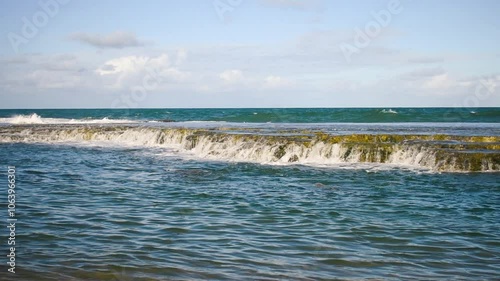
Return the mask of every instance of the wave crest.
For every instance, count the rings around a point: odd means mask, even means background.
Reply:
[[[383,113],[394,114],[398,114],[398,112],[394,110],[390,109],[386,110],[387,109],[383,109],[383,110],[379,112]]]
[[[77,119],[55,118],[42,118],[39,114],[33,113],[29,115],[16,115],[12,117],[8,118],[0,118],[0,123],[9,124],[103,124],[132,123],[138,123],[138,121],[129,120],[125,119],[110,119],[107,117],[100,119]]]

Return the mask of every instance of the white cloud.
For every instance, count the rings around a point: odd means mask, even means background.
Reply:
[[[102,66],[95,71],[100,75],[104,75],[119,74],[123,73],[127,74],[141,71],[145,68],[148,63],[150,67],[158,67],[163,64],[168,66],[168,57],[165,53],[159,57],[155,58],[154,61],[150,57],[144,56],[132,56],[122,57],[110,60],[109,60]]]
[[[219,78],[223,80],[224,82],[229,83],[233,83],[242,82],[244,79],[243,73],[240,70],[234,69],[230,70],[227,70],[219,74]]]
[[[463,58],[457,55],[436,53],[418,53],[414,51],[395,49],[377,45],[366,48],[355,63],[347,63],[336,45],[343,34],[342,30],[335,32],[323,32],[309,33],[296,40],[291,39],[274,45],[232,45],[192,46],[188,49],[166,48],[114,49],[96,52],[92,50],[74,54],[58,55],[33,54],[20,57],[0,57],[0,91],[12,97],[11,93],[41,93],[45,92],[63,97],[51,101],[64,107],[63,99],[70,93],[80,92],[91,97],[96,105],[110,106],[100,99],[106,96],[130,92],[131,87],[141,85],[148,74],[152,73],[162,81],[150,92],[163,93],[159,95],[150,95],[143,105],[179,105],[188,106],[192,103],[219,106],[249,106],[248,101],[260,94],[262,98],[252,106],[277,106],[301,104],[305,106],[398,106],[452,105],[474,90],[481,78],[468,76],[473,70],[468,70],[469,65],[460,64]],[[480,101],[482,106],[500,104],[500,95],[496,94]],[[494,68],[482,68],[481,76],[486,72],[497,74]],[[477,61],[488,65],[493,62],[478,56]],[[165,103],[155,104],[151,102],[156,98]],[[499,80],[495,79],[491,84],[500,85]],[[176,95],[162,95],[175,91]],[[17,104],[26,104],[22,100]]]
[[[140,81],[148,74],[158,80],[166,82],[181,82],[189,78],[190,74],[189,72],[185,72],[180,70],[177,65],[172,65],[168,55],[164,53],[156,57],[144,56],[127,56],[109,60],[100,67],[95,70],[96,73],[104,78],[106,83],[109,87],[117,89],[129,87],[141,83]],[[177,62],[178,62],[186,58],[186,54],[181,52],[177,57]],[[183,57],[179,60],[179,56]]]
[[[110,48],[121,49],[127,47],[132,47],[143,46],[145,43],[137,38],[135,34],[131,32],[117,31],[112,33],[106,34],[95,34],[80,32],[71,34],[69,37],[71,40],[78,41],[82,43],[87,44],[99,48]]]
[[[456,84],[456,83],[457,82],[450,78],[448,74],[446,73],[442,74],[433,76],[423,84],[423,87],[427,89],[434,89],[439,90],[448,89]]]
[[[40,89],[68,89],[82,87],[84,79],[88,78],[88,73],[86,73],[86,67],[76,56],[67,54],[51,55],[27,54],[22,61],[16,59],[10,60],[0,59],[5,67],[0,67],[0,89],[2,88],[23,92],[27,91],[36,93]]]
[[[175,64],[178,65],[182,64],[185,60],[187,57],[187,51],[183,49],[181,49],[177,51],[177,58]]]
[[[446,75],[446,71],[441,67],[434,67],[430,68],[425,68],[417,69],[415,70],[402,75],[403,80],[404,79],[411,80],[417,80],[430,77],[434,77],[442,75]]]
[[[27,79],[33,81],[38,88],[43,89],[57,89],[72,88],[76,87],[82,83],[82,77],[76,73],[66,73],[63,75],[54,71],[41,69],[42,70],[37,70],[33,72],[28,75]]]
[[[435,93],[442,93],[453,94],[454,92],[458,92],[459,88],[465,88],[469,87],[478,82],[477,80],[470,80],[472,79],[465,80],[461,80],[455,77],[450,76],[448,73],[443,73],[441,74],[434,75],[424,81],[422,87],[423,89],[436,90]]]
[[[271,76],[267,76],[264,80],[264,86],[268,88],[280,88],[287,87],[292,85],[292,82],[289,80],[279,76],[269,75]]]

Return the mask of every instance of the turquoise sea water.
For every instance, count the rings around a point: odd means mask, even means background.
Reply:
[[[491,122],[496,123],[500,122],[500,108],[494,108],[385,108],[270,108],[230,109],[221,109],[100,109],[52,109],[0,110],[0,117],[9,117],[20,114],[27,115],[34,113],[47,118],[62,118],[79,119],[92,118],[99,119],[106,118],[115,119],[148,120],[191,121],[215,121],[265,123],[267,122],[278,123],[335,123],[340,122],[367,123],[396,122]]]
[[[6,258],[1,264],[0,280],[429,280],[496,280],[500,274],[500,182],[499,163],[500,110],[496,108],[476,109],[326,109],[229,109],[43,110],[0,110],[0,163],[4,167],[1,174],[6,184],[8,166],[16,166],[17,191],[16,275],[7,272]],[[456,112],[457,120],[447,120],[448,112]],[[474,169],[474,160],[483,168]],[[7,253],[5,241],[0,247]]]

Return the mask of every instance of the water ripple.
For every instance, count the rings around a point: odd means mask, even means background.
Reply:
[[[0,146],[1,159],[19,159],[18,168],[20,203],[19,235],[20,280],[310,280],[411,279],[434,280],[472,280],[497,278],[500,261],[500,224],[498,175],[424,174],[401,170],[390,170],[373,173],[360,170],[346,170],[304,167],[281,167],[247,164],[203,162],[156,156],[136,150],[85,148],[74,149],[68,146],[53,146],[17,144]],[[20,157],[27,152],[32,152],[32,158]]]

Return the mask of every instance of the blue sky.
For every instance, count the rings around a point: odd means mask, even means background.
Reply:
[[[59,0],[18,1],[0,0],[0,108],[133,107],[344,107],[449,106],[500,106],[500,1],[431,0],[374,0],[370,1],[282,0],[107,1]]]

